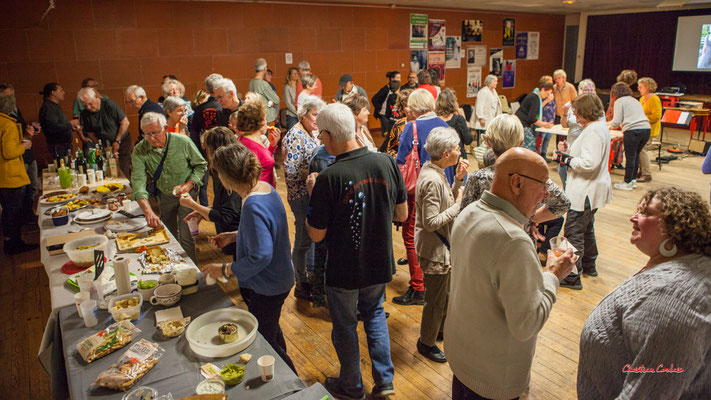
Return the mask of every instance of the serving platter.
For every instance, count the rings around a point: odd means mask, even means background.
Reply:
[[[206,357],[216,358],[230,356],[238,353],[250,346],[255,339],[258,326],[258,321],[254,315],[245,310],[234,307],[231,307],[207,312],[194,319],[187,329],[185,334],[191,349],[197,354]],[[225,343],[219,338],[218,330],[222,325],[227,323],[232,323],[238,326],[238,337],[236,341],[229,343]]]

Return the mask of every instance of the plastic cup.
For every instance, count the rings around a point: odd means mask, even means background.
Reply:
[[[199,235],[199,223],[197,219],[193,218],[192,218],[187,221],[188,228],[189,226],[190,231],[193,236]]]
[[[82,173],[78,175],[78,185],[81,186],[86,186],[87,184],[87,175]]]
[[[58,171],[60,186],[63,188],[67,188],[71,187],[72,183],[72,177],[71,170],[67,168],[63,168]]]
[[[272,380],[274,376],[274,370],[275,358],[270,355],[266,355],[259,358],[257,362],[259,367],[260,373],[261,378],[263,382],[268,382]]]
[[[89,184],[95,184],[96,182],[96,178],[95,171],[91,169],[87,169],[87,179]]]
[[[74,298],[75,304],[77,308],[78,314],[80,318],[84,318],[83,317],[81,309],[81,303],[90,299],[90,293],[86,292],[81,292],[74,294]]]
[[[98,311],[97,302],[94,300],[87,300],[82,302],[80,306],[85,325],[88,328],[96,326],[98,323]]]
[[[550,248],[554,253],[556,257],[560,257],[568,248],[568,242],[566,238],[561,236],[562,237],[555,237],[550,240]]]
[[[103,181],[104,179],[104,174],[102,170],[96,170],[95,173],[95,178],[97,182]]]

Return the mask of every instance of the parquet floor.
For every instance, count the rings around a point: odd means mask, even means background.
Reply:
[[[596,229],[600,256],[598,260],[599,277],[583,277],[584,291],[561,289],[549,320],[539,335],[529,388],[521,399],[574,399],[578,356],[579,334],[586,318],[601,298],[644,265],[646,258],[627,241],[632,228],[628,220],[645,189],[669,185],[697,191],[708,201],[710,176],[701,175],[702,157],[686,156],[667,165],[660,171],[654,166],[652,183],[640,184],[636,191],[628,192],[614,190],[614,202],[597,213]],[[4,368],[0,373],[0,398],[50,399],[49,383],[36,358],[45,323],[50,311],[47,279],[37,252],[11,257],[0,255],[0,357]],[[447,399],[451,397],[451,371],[447,364],[436,364],[420,356],[415,349],[421,316],[421,306],[398,307],[388,300],[384,307],[391,315],[388,321],[391,339],[392,357],[396,370],[394,383],[397,393],[392,399]],[[282,327],[288,343],[288,350],[302,379],[309,384],[338,374],[339,363],[330,340],[331,325],[328,312],[323,308],[311,308],[311,304],[289,297],[282,312]],[[207,244],[206,236],[215,233],[211,224],[203,223],[198,241],[201,249],[198,255],[200,264],[229,258]],[[387,299],[399,295],[407,289],[408,273],[406,266],[400,268],[387,290]],[[373,386],[366,343],[361,324],[359,328],[364,384],[367,389]],[[665,142],[688,144],[688,131],[666,129]],[[236,304],[244,306],[236,289],[236,282],[232,281],[223,287]],[[393,230],[395,258],[405,255],[400,232]],[[277,183],[287,209],[284,178]],[[623,170],[613,170],[613,182],[622,181]],[[26,232],[25,241],[37,241],[38,232]],[[559,182],[554,163],[549,165],[553,181]],[[292,228],[293,241],[293,224],[291,212],[287,212]]]

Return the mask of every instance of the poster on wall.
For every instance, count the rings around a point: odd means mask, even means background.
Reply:
[[[528,32],[528,48],[527,59],[532,60],[538,60],[539,56],[540,40],[540,32]]]
[[[489,74],[499,77],[503,76],[502,75],[503,52],[503,48],[493,48],[489,50]]]
[[[411,72],[418,73],[421,69],[425,69],[427,66],[427,50],[411,50],[411,54],[410,69]]]
[[[462,20],[462,42],[482,42],[483,21],[479,20]]]
[[[467,98],[476,97],[481,86],[482,67],[478,66],[469,65],[467,68],[467,85],[466,96]]]
[[[514,88],[515,84],[516,59],[512,60],[504,60],[503,69],[502,88]]]
[[[502,46],[515,46],[515,19],[511,18],[504,18],[503,23],[503,41]]]
[[[427,36],[428,16],[425,14],[410,14],[410,39],[409,41],[411,49],[427,49]]]
[[[461,65],[461,38],[458,36],[446,36],[446,43],[445,56],[446,60],[445,64],[446,68],[458,69]]]
[[[528,32],[519,32],[516,34],[515,57],[517,59],[527,59],[528,39]]]
[[[485,45],[477,45],[475,46],[467,46],[466,55],[466,59],[467,65],[486,66],[487,64],[487,49]]]
[[[428,50],[433,51],[444,51],[446,44],[446,39],[445,20],[433,19],[428,20]]]
[[[439,75],[440,85],[444,85],[445,77],[445,51],[428,51],[428,59],[427,68],[436,70]]]

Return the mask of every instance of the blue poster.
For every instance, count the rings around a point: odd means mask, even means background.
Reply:
[[[515,49],[516,55],[516,59],[527,59],[528,37],[528,32],[519,32],[516,34]]]
[[[502,88],[512,88],[515,86],[516,64],[516,60],[504,60],[503,67]]]

